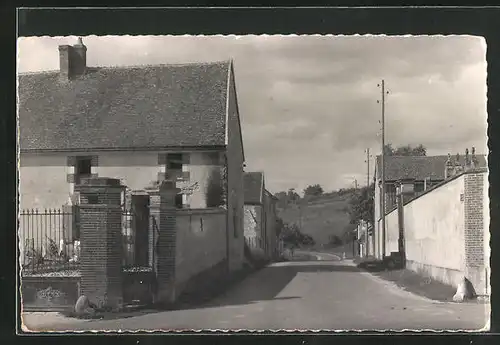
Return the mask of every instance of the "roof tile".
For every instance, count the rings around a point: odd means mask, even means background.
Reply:
[[[402,179],[410,179],[423,180],[427,178],[434,180],[444,180],[445,167],[448,157],[447,155],[441,155],[437,156],[385,156],[385,175],[386,181],[396,181]],[[487,167],[486,155],[476,155],[479,167]],[[377,170],[381,171],[381,165],[380,154],[377,158]],[[463,164],[465,160],[465,156],[461,154],[460,159],[461,164]],[[452,161],[455,162],[455,156],[452,156]]]
[[[262,201],[263,191],[264,193],[263,186],[264,188],[263,182],[264,176],[262,172],[244,172],[244,204],[262,204],[263,200]]]
[[[66,82],[60,80],[58,72],[49,72],[19,75],[19,106],[20,144],[21,150],[67,150],[112,148],[117,149],[138,149],[187,146],[217,146],[225,144],[226,109],[227,86],[230,61],[201,64],[145,66],[121,68],[89,68],[86,75]]]

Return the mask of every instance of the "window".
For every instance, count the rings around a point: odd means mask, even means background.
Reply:
[[[92,167],[91,158],[89,157],[77,157],[75,169],[75,183],[78,184],[80,183],[82,178],[91,177],[91,165]]]
[[[419,183],[415,183],[415,187],[414,192],[417,193],[422,193],[424,190],[424,182],[417,182]],[[426,185],[427,183],[426,187],[429,188],[429,184],[427,181]]]
[[[177,194],[176,193],[175,200],[175,204],[176,208],[183,208],[183,194],[181,193]]]
[[[206,154],[207,162],[207,164],[212,165],[218,165],[220,164],[220,160],[219,153],[217,152],[210,152]]]
[[[172,153],[167,155],[167,167],[166,165],[167,170],[180,170],[182,171],[183,162],[183,158],[182,154],[172,154]]]
[[[185,181],[189,181],[189,171],[184,171],[183,166],[187,164],[189,159],[189,154],[185,153],[170,153],[165,156],[165,162],[160,164],[165,165],[165,173],[158,179],[163,180],[178,181],[180,180]]]

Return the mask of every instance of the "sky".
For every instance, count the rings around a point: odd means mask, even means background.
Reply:
[[[385,98],[385,140],[394,146],[422,144],[428,148],[428,155],[464,153],[466,148],[475,147],[478,153],[487,153],[486,70],[486,44],[484,38],[468,36],[261,36],[94,36],[82,37],[87,49],[87,66],[118,66],[219,61],[233,58],[246,162],[246,171],[264,171],[267,189],[274,193],[291,188],[301,191],[309,184],[319,184],[327,191],[354,186],[354,180],[361,186],[367,183],[366,149],[370,148],[370,175],[373,176],[374,156],[381,153],[381,100],[381,88],[377,86],[383,78],[388,93]],[[29,37],[18,39],[18,73],[57,70],[59,66],[58,44],[76,44],[77,37]]]

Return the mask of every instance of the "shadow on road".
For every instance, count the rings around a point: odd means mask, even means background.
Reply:
[[[300,299],[302,296],[278,296],[281,291],[300,273],[305,273],[316,272],[320,273],[337,272],[358,272],[361,270],[356,267],[341,264],[337,261],[335,265],[332,261],[302,261],[298,262],[290,262],[276,263],[261,269],[251,274],[214,298],[212,294],[205,296],[200,296],[194,301],[184,301],[175,306],[164,308],[149,308],[145,309],[119,313],[101,313],[91,318],[94,319],[103,319],[107,320],[112,319],[126,318],[166,311],[200,309],[242,305],[246,305],[262,301],[276,301],[276,303],[286,302],[292,300]]]
[[[334,272],[358,272],[361,270],[356,267],[339,264],[333,264],[333,261],[318,261],[314,262],[302,261],[300,262],[293,262],[274,264],[264,268],[248,277],[217,297],[210,301],[196,306],[190,306],[186,305],[183,309],[190,309],[209,308],[236,305],[242,305],[254,303],[261,301],[276,301],[301,298],[300,296],[284,297],[277,297],[282,290],[300,273],[315,272],[321,273]]]

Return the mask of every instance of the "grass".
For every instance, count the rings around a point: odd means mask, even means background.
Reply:
[[[291,205],[284,209],[278,209],[278,216],[282,218],[285,223],[300,225],[302,222],[302,232],[313,237],[317,244],[325,244],[329,242],[330,236],[335,235],[342,237],[346,227],[349,223],[349,216],[346,211],[349,196],[345,195],[341,196],[337,195],[333,196],[324,196],[309,202],[302,208],[302,212],[297,206]]]

